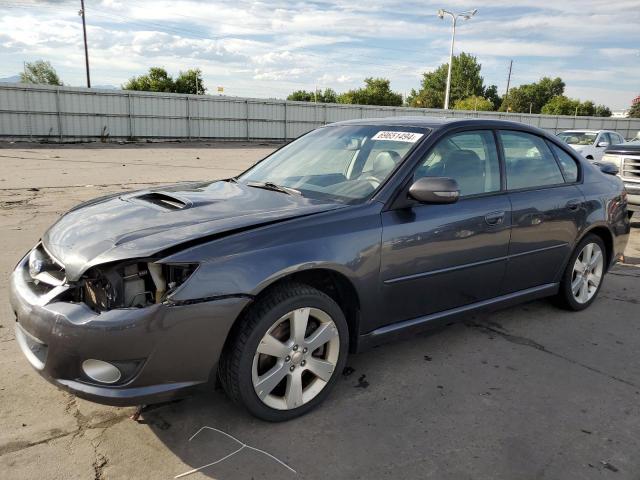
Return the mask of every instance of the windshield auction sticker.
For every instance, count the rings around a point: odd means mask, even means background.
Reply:
[[[372,140],[382,140],[403,142],[414,143],[420,139],[424,135],[420,133],[407,132],[393,131],[380,131],[372,137]]]

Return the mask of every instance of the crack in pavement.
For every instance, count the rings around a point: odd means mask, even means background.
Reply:
[[[6,158],[26,160],[31,160],[55,162],[84,163],[106,165],[123,165],[121,161],[109,161],[87,160],[83,160],[59,158],[26,157],[4,155],[0,155],[0,158]],[[163,167],[176,168],[206,169],[227,170],[234,171],[237,170],[218,166],[207,166],[185,165],[179,165],[160,163],[128,163],[127,166]]]
[[[99,439],[109,428],[128,419],[130,415],[128,414],[115,416],[93,425],[89,425],[90,419],[82,414],[77,407],[76,397],[69,395],[65,408],[64,413],[73,416],[76,421],[77,428],[71,431],[61,432],[43,439],[32,442],[19,441],[9,442],[0,446],[0,457],[12,453],[27,449],[38,445],[45,444],[58,439],[71,436],[72,440],[83,436],[87,430],[103,429],[101,433],[95,440]],[[107,457],[97,451],[101,441],[94,445],[92,440],[92,445],[96,455],[96,461],[94,461],[94,469],[101,472],[108,461]],[[96,475],[96,479],[102,478]]]
[[[632,298],[630,299],[623,298],[619,297],[608,296],[604,295],[600,295],[600,298],[602,298],[617,301],[634,304],[640,304],[640,301],[637,300]]]
[[[630,386],[637,389],[640,387],[632,382],[622,378],[613,375],[581,362],[548,349],[543,345],[529,338],[512,334],[486,324],[466,322],[466,326],[495,334],[512,343],[532,348],[559,358],[572,364],[576,365],[620,383]]]
[[[72,188],[83,188],[87,187],[87,184],[72,184],[74,185],[51,186],[21,187],[16,187],[0,188],[0,191],[13,191],[28,190],[31,188],[37,188],[40,190],[49,189],[58,189],[62,190]],[[92,187],[103,187],[120,186],[122,187],[130,185],[169,185],[173,183],[167,179],[167,181],[149,182],[133,182],[102,184],[93,184]],[[176,183],[184,183],[214,181],[223,179],[222,177],[218,179],[202,180],[184,180]],[[243,170],[233,169],[228,169],[231,171],[241,173]]]

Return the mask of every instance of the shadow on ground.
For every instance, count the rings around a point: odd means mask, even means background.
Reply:
[[[639,378],[617,378],[598,363],[596,342],[586,346],[582,330],[591,320],[600,319],[612,300],[600,300],[586,313],[561,312],[544,299],[488,315],[479,315],[436,332],[350,356],[346,369],[328,400],[309,415],[286,423],[272,424],[257,420],[229,401],[221,391],[211,391],[144,413],[144,418],[156,436],[189,467],[198,468],[230,455],[242,445],[213,430],[202,431],[190,442],[189,438],[205,426],[217,428],[252,446],[266,451],[294,468],[301,478],[433,478],[522,478],[523,471],[536,478],[548,475],[552,478],[597,478],[612,464],[617,469],[636,468],[638,410]],[[187,478],[249,478],[284,479],[297,477],[267,456],[246,449]],[[605,412],[613,398],[620,415]],[[559,337],[567,341],[566,353],[557,341]],[[616,346],[622,357],[627,347]],[[638,345],[628,345],[630,356]],[[571,329],[580,330],[572,337]]]

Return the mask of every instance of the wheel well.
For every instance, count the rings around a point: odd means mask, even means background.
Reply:
[[[343,312],[349,328],[349,333],[350,351],[355,353],[359,332],[359,322],[360,304],[357,292],[350,280],[345,276],[335,271],[327,269],[311,269],[288,275],[278,280],[270,285],[258,294],[257,298],[259,298],[272,288],[283,283],[292,281],[305,284],[317,289],[329,296],[339,305]]]
[[[606,259],[605,268],[608,270],[610,263],[611,265],[612,258],[614,254],[614,248],[612,234],[606,227],[602,226],[598,226],[588,231],[587,234],[594,234],[600,237],[603,242],[605,246],[606,253]]]

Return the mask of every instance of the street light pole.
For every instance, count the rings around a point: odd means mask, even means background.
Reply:
[[[442,9],[441,8],[438,12],[439,19],[443,19],[446,14],[452,18],[452,33],[447,78],[444,107],[445,110],[449,109],[449,104],[451,80],[453,56],[455,39],[456,27],[458,17],[462,17],[464,20],[468,20],[477,13],[477,9],[472,10],[459,13],[455,13]]]

